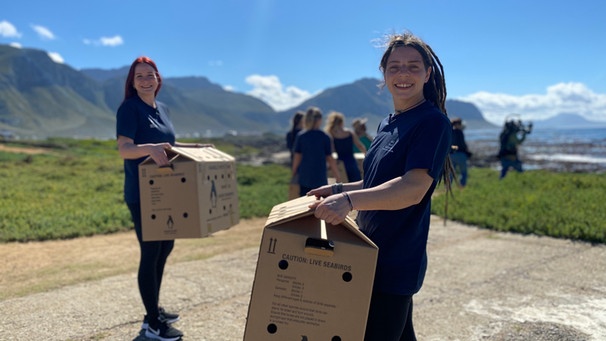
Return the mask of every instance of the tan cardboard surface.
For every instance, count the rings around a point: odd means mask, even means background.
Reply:
[[[159,168],[150,157],[139,165],[140,192],[142,215],[143,239],[147,241],[205,237],[214,232],[231,227],[239,222],[239,213],[235,161],[233,157],[214,148],[180,148],[174,147],[167,153],[171,162],[171,167]]]
[[[303,197],[276,206],[272,209],[263,232],[244,339],[248,341],[265,340],[363,340],[378,251],[376,246],[358,230],[351,218],[339,225],[325,224],[313,216],[313,212],[308,207],[315,199],[311,197]]]

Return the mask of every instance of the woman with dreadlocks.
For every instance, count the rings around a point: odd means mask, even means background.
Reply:
[[[412,296],[421,289],[427,266],[426,248],[430,222],[431,196],[441,178],[450,192],[450,179],[453,172],[448,156],[451,146],[452,127],[445,110],[446,89],[442,65],[434,51],[419,38],[409,33],[400,35],[390,36],[379,67],[383,75],[384,84],[393,96],[394,111],[380,122],[374,142],[367,152],[364,164],[364,179],[357,182],[322,186],[308,193],[324,199],[312,204],[316,217],[333,224],[341,223],[350,211],[358,210],[357,221],[361,231],[369,237],[379,248],[379,253],[365,337],[365,341],[381,341],[416,340],[412,321],[413,307]]]

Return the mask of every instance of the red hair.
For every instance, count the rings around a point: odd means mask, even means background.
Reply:
[[[130,67],[128,75],[126,79],[125,86],[125,93],[124,100],[135,96],[138,93],[134,87],[134,83],[135,69],[138,64],[144,63],[149,65],[155,70],[156,76],[158,80],[158,86],[154,93],[156,97],[162,85],[162,79],[155,62],[148,57],[142,56],[134,60]]]

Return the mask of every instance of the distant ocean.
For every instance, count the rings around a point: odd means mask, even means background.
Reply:
[[[574,129],[570,128],[545,129],[535,129],[527,136],[525,141],[520,148],[521,157],[526,161],[528,168],[540,168],[549,163],[557,163],[562,165],[566,168],[575,168],[576,163],[581,169],[583,165],[591,165],[591,171],[606,171],[606,127],[590,128]],[[494,155],[498,150],[499,144],[498,140],[501,129],[465,129],[465,137],[471,151],[475,148],[480,149],[488,154],[487,150],[494,150]]]

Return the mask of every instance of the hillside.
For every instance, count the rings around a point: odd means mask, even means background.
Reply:
[[[560,114],[545,120],[539,120],[534,122],[536,128],[541,129],[567,128],[572,129],[578,129],[602,127],[606,127],[606,123],[601,123],[590,121],[579,115],[575,114]]]
[[[24,138],[73,137],[113,138],[115,133],[115,113],[123,98],[124,83],[129,66],[111,70],[93,69],[76,70],[68,65],[54,62],[44,50],[22,49],[0,44],[0,132],[6,136],[20,136]],[[378,88],[379,80],[368,78],[328,89],[298,106],[278,113],[260,99],[245,94],[228,91],[204,77],[166,77],[158,99],[169,106],[174,126],[180,136],[220,136],[233,131],[243,134],[256,134],[270,132],[282,134],[288,129],[292,115],[298,110],[304,110],[313,105],[321,108],[324,113],[335,110],[345,114],[349,126],[355,117],[367,117],[371,132],[392,109],[392,101],[388,90]],[[491,126],[473,104],[448,99],[447,108],[451,114],[463,118],[469,128]]]
[[[387,90],[379,87],[380,79],[364,78],[353,83],[327,89],[318,95],[304,102],[296,107],[280,113],[282,115],[286,115],[286,119],[292,117],[297,110],[304,110],[310,106],[316,106],[322,109],[325,114],[333,110],[343,113],[346,117],[348,125],[356,118],[360,117],[364,117],[368,119],[367,125],[372,133],[382,119],[394,110],[391,95]],[[446,100],[446,107],[449,117],[459,117],[464,120],[467,127],[472,129],[481,128],[492,128],[496,127],[484,119],[481,112],[473,104],[456,100]]]
[[[104,92],[100,84],[68,66],[53,62],[45,52],[37,50],[19,49],[0,44],[0,129],[14,131],[17,135],[28,134],[39,136],[52,135],[59,132],[63,135],[81,136],[104,135],[110,133],[113,120],[110,110],[104,100]]]

